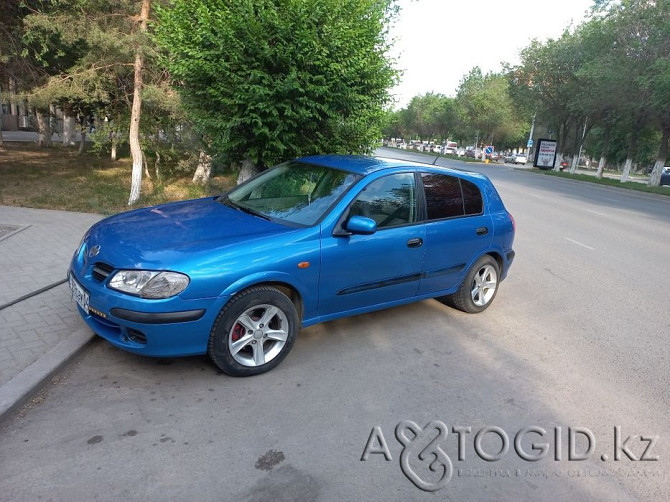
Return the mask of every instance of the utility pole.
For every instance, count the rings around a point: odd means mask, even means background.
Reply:
[[[588,117],[586,117],[585,120],[582,137],[581,139],[580,146],[577,158],[576,160],[571,167],[570,172],[572,174],[574,174],[578,167],[581,157],[584,139],[586,131],[587,125]]]
[[[528,157],[530,157],[532,152],[533,146],[533,136],[536,117],[536,113],[534,113],[532,121],[531,127],[527,144],[528,152]]]

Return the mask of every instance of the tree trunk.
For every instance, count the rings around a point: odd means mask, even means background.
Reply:
[[[623,183],[629,181],[630,173],[632,165],[632,159],[629,155],[626,160],[624,166],[620,181]]]
[[[560,171],[561,162],[563,161],[563,154],[564,153],[560,152],[558,153],[557,153],[554,166],[553,165],[553,170],[556,171]]]
[[[156,182],[160,185],[162,181],[161,178],[161,174],[160,170],[161,158],[160,153],[157,149],[156,154],[156,159],[154,167],[155,167]]]
[[[136,51],[134,67],[134,76],[133,99],[131,114],[129,138],[130,149],[133,162],[131,181],[131,190],[128,202],[128,205],[133,205],[139,200],[141,189],[143,161],[142,158],[142,152],[139,137],[139,129],[141,112],[143,80],[142,81],[143,59],[142,49],[139,46]],[[142,5],[139,23],[139,28],[142,33],[146,32],[150,8],[150,0],[143,0]]]
[[[575,173],[579,167],[579,163],[581,159],[584,141],[587,133],[590,128],[588,125],[588,117],[586,117],[584,121],[584,127],[582,131],[581,138],[576,144],[575,152],[577,153],[573,158],[572,164],[570,170],[571,175]],[[577,140],[577,129],[575,136]]]
[[[633,122],[632,126],[627,158],[625,162],[623,171],[620,181],[623,183],[628,181],[633,162],[637,149],[637,145],[640,127],[643,121],[643,117],[638,114]]]
[[[247,158],[242,163],[241,169],[237,181],[238,185],[257,174],[257,169],[253,161]]]
[[[575,156],[573,156],[569,172],[571,173],[569,174],[575,174],[578,164],[578,158],[575,154]]]
[[[79,157],[83,153],[85,148],[86,134],[86,129],[84,126],[81,130],[80,137],[80,142],[77,154]]]
[[[63,122],[63,145],[67,146],[71,146],[75,144],[75,117],[68,111],[64,111]]]
[[[658,155],[648,183],[649,186],[660,186],[660,181],[662,172],[665,166],[665,163],[667,159],[670,139],[670,120],[668,121],[664,121],[663,126],[663,133]]]
[[[116,134],[117,133],[113,131],[111,134],[111,152],[110,154],[112,162],[117,160],[117,146],[118,142]]]
[[[206,154],[202,149],[199,155],[199,162],[192,181],[194,183],[202,184],[206,184],[210,179],[212,167],[212,160],[211,156]]]
[[[51,136],[52,136],[48,114],[47,114],[46,118],[44,113],[40,111],[36,110],[35,114],[38,127],[38,146],[48,148],[52,146]]]
[[[598,168],[596,175],[597,178],[602,178],[603,176],[604,167],[606,162],[606,155],[609,148],[611,128],[611,125],[606,120],[604,142],[599,163]]]
[[[145,175],[147,179],[151,180],[151,175],[148,168],[148,164],[145,153],[143,151],[142,153],[142,161],[144,169],[144,175]]]

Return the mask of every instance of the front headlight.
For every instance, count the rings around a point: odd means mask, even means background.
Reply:
[[[108,285],[113,289],[130,294],[139,296],[143,298],[156,299],[162,299],[174,296],[182,292],[188,285],[190,281],[189,277],[183,274],[172,272],[165,272],[138,270],[120,270],[113,276]]]

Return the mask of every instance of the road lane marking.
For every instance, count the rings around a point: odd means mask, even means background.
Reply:
[[[577,241],[569,238],[565,237],[566,240],[573,243],[590,250],[595,251],[596,249],[592,247]]]
[[[604,213],[599,212],[594,210],[587,209],[586,211],[591,213],[594,214],[601,216],[607,217],[608,215]]]
[[[533,197],[542,199],[543,197],[536,194],[530,193],[528,193],[528,195]]]

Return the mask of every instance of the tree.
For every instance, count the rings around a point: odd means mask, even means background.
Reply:
[[[326,152],[337,153],[368,153],[380,136],[384,106],[391,102],[389,91],[396,81],[397,73],[387,55],[392,42],[388,38],[388,28],[397,11],[394,0],[311,0],[297,1],[275,0],[176,0],[172,8],[157,9],[156,39],[167,55],[165,62],[195,125],[208,141],[211,153],[215,153],[229,164],[243,163],[260,169],[293,157]]]
[[[413,97],[406,109],[402,117],[405,128],[420,139],[433,140],[433,139],[444,140],[448,139],[456,121],[455,107],[453,98],[449,98],[441,94],[427,93],[427,94]]]
[[[146,35],[151,0],[51,0],[42,4],[25,18],[26,28],[24,38],[26,49],[52,76],[42,85],[31,90],[30,98],[40,109],[58,103],[66,113],[76,113],[81,117],[88,117],[94,110],[106,115],[117,124],[126,117],[131,122],[128,128],[133,164],[132,185],[128,204],[133,204],[139,199],[144,154],[140,143],[140,128],[142,93],[144,87],[143,72],[154,51]],[[56,56],[67,55],[67,62],[57,61]]]
[[[517,143],[528,129],[528,122],[517,111],[510,97],[509,90],[509,83],[505,75],[491,73],[483,76],[479,67],[475,67],[462,80],[458,88],[456,100],[459,110],[461,127],[472,139],[476,135],[488,144],[498,143],[504,145]]]
[[[21,15],[20,0],[8,0],[0,4],[0,93],[8,88],[9,81],[16,79],[17,63],[20,60],[20,49],[18,41],[20,31]],[[2,114],[0,111],[0,150],[4,148],[2,132]],[[0,99],[0,107],[2,103],[2,99]]]
[[[142,100],[144,61],[143,43],[138,43],[135,48],[133,98],[131,110],[129,137],[130,148],[133,162],[132,171],[131,191],[129,196],[128,205],[132,205],[139,200],[141,189],[143,159],[143,155],[140,143],[140,124]],[[146,34],[150,8],[150,0],[142,0],[142,4],[140,14],[138,21],[138,30],[141,35]]]
[[[521,102],[524,108],[533,109],[537,114],[537,120],[551,125],[557,133],[558,139],[557,169],[567,149],[568,138],[582,131],[578,129],[584,122],[585,116],[575,105],[575,100],[582,86],[579,80],[578,72],[582,65],[582,55],[579,37],[567,29],[559,39],[550,39],[543,43],[535,40],[527,47],[521,51],[521,64],[511,68],[510,75],[511,93],[515,100]]]

